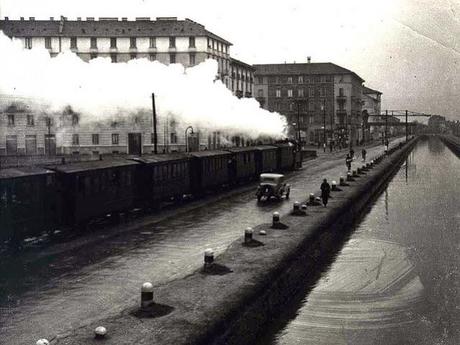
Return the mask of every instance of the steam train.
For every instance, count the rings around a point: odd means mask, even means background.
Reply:
[[[255,179],[260,173],[291,170],[300,165],[302,160],[301,153],[290,143],[230,148],[225,150],[140,156],[136,157],[120,157],[94,161],[39,167],[9,168],[0,170],[0,240],[16,242],[28,237],[39,235],[45,231],[51,232],[58,228],[80,228],[92,220],[111,214],[116,214],[137,208],[145,209],[158,206],[164,200],[181,199],[185,195],[199,196],[207,192]]]

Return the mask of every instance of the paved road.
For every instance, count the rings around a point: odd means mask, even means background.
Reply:
[[[228,193],[211,204],[205,202],[187,212],[172,213],[167,217],[159,217],[157,222],[111,236],[94,236],[98,241],[75,240],[82,242],[83,246],[68,245],[64,253],[57,252],[53,255],[41,255],[38,262],[24,262],[19,257],[16,268],[19,272],[5,284],[0,284],[3,290],[0,295],[7,298],[0,307],[0,338],[4,344],[30,344],[42,337],[51,339],[72,329],[118,313],[125,308],[138,302],[140,285],[145,281],[150,281],[157,285],[182,277],[199,268],[202,263],[202,254],[205,248],[212,247],[219,253],[242,234],[245,227],[269,222],[274,211],[284,214],[290,211],[293,201],[306,199],[308,193],[318,191],[322,178],[337,179],[346,172],[344,161],[345,151],[331,153],[321,153],[317,159],[305,163],[303,169],[290,175],[291,191],[291,200],[258,205],[254,196],[254,188],[242,188],[240,193]],[[382,152],[382,146],[367,149],[369,159]],[[352,164],[356,167],[362,163],[358,160]],[[46,252],[53,252],[53,248],[47,248]]]

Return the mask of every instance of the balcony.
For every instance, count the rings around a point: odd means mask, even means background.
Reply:
[[[344,95],[340,95],[336,96],[336,98],[337,102],[341,103],[345,103],[346,102],[346,98],[348,98]]]

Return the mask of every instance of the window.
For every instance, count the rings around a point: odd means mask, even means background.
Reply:
[[[131,37],[130,40],[130,48],[135,48],[137,47],[136,42],[136,37]]]
[[[298,76],[298,84],[303,84],[303,76]]]
[[[32,47],[32,38],[30,37],[26,37],[25,40],[25,48],[27,49],[31,49]]]
[[[97,53],[90,53],[90,59],[93,59],[97,58],[98,54],[97,56]]]
[[[27,115],[27,125],[30,126],[34,126],[34,116],[32,115]]]
[[[208,48],[211,48],[211,39],[209,38],[207,38],[207,44]]]
[[[112,136],[112,144],[114,145],[118,145],[119,143],[119,134],[117,133],[113,133]]]
[[[136,59],[137,57],[137,53],[130,53],[130,59]]]
[[[309,96],[310,97],[314,97],[314,88],[310,87],[308,90]]]
[[[176,55],[174,54],[170,54],[170,63],[172,64],[176,63]]]
[[[263,91],[264,90],[260,89],[258,91],[258,97],[263,97]]]
[[[77,49],[77,38],[75,37],[71,37],[70,40],[70,45],[71,49]]]
[[[282,90],[278,89],[276,91],[276,97],[279,98],[281,97],[281,91]]]
[[[304,97],[304,89],[298,89],[297,92],[298,95],[296,96],[300,97]]]
[[[174,133],[170,133],[170,143],[173,144],[177,144],[177,137],[176,133],[172,132]]]
[[[189,47],[191,48],[195,48],[195,37],[189,37]]]
[[[196,55],[194,53],[190,53],[189,58],[190,65],[195,65],[196,63]]]
[[[176,42],[175,37],[169,37],[169,48],[175,48],[176,46]]]
[[[257,77],[257,83],[259,84],[263,84],[263,77]]]
[[[52,49],[52,44],[51,37],[45,37],[45,48],[48,49]]]
[[[99,134],[92,134],[92,144],[95,145],[99,145]]]
[[[110,40],[110,48],[117,48],[117,38],[115,37],[111,37]]]
[[[14,126],[15,124],[15,115],[13,114],[9,114],[8,117],[8,126]]]
[[[154,53],[150,53],[149,56],[149,60],[151,61],[155,61],[156,59],[156,54]]]
[[[79,134],[72,134],[72,145],[79,145]]]
[[[293,96],[293,90],[292,89],[288,89],[288,97],[292,98]]]
[[[313,101],[309,101],[308,105],[308,109],[309,111],[313,111],[315,110],[315,106]]]
[[[149,47],[152,48],[156,48],[156,37],[150,37],[149,40]]]
[[[287,79],[287,83],[290,84],[294,83],[293,82],[293,78],[292,77],[288,77]]]
[[[91,37],[90,40],[90,48],[95,49],[97,48],[97,38],[95,37]]]
[[[344,96],[344,92],[343,88],[339,88],[339,96]]]
[[[110,55],[112,64],[113,63],[117,63],[117,54],[113,53],[111,54]]]

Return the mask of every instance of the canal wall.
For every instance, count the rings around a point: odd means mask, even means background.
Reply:
[[[308,206],[307,216],[281,215],[281,222],[285,225],[284,229],[271,229],[271,218],[254,229],[254,241],[249,245],[242,245],[244,228],[241,239],[236,241],[221,255],[217,257],[211,269],[197,271],[187,277],[156,287],[155,278],[146,273],[146,280],[150,280],[155,286],[153,291],[155,306],[141,312],[136,304],[111,318],[95,322],[53,339],[51,344],[91,344],[100,343],[100,339],[95,339],[93,331],[97,326],[105,326],[108,333],[103,340],[104,344],[253,344],[270,320],[280,313],[285,305],[311,285],[315,283],[323,270],[333,261],[333,256],[341,247],[354,223],[395,172],[416,143],[416,138],[399,149],[393,148],[391,153],[372,169],[344,186],[340,187],[343,191],[333,192],[327,208],[320,206]],[[258,234],[263,229],[266,235]],[[140,304],[140,289],[137,297]],[[312,191],[305,191],[305,197]],[[120,285],[124,280],[120,276]]]
[[[445,135],[441,135],[440,137],[444,144],[450,148],[452,152],[458,156],[456,157],[460,157],[460,138],[450,135],[449,136]]]

